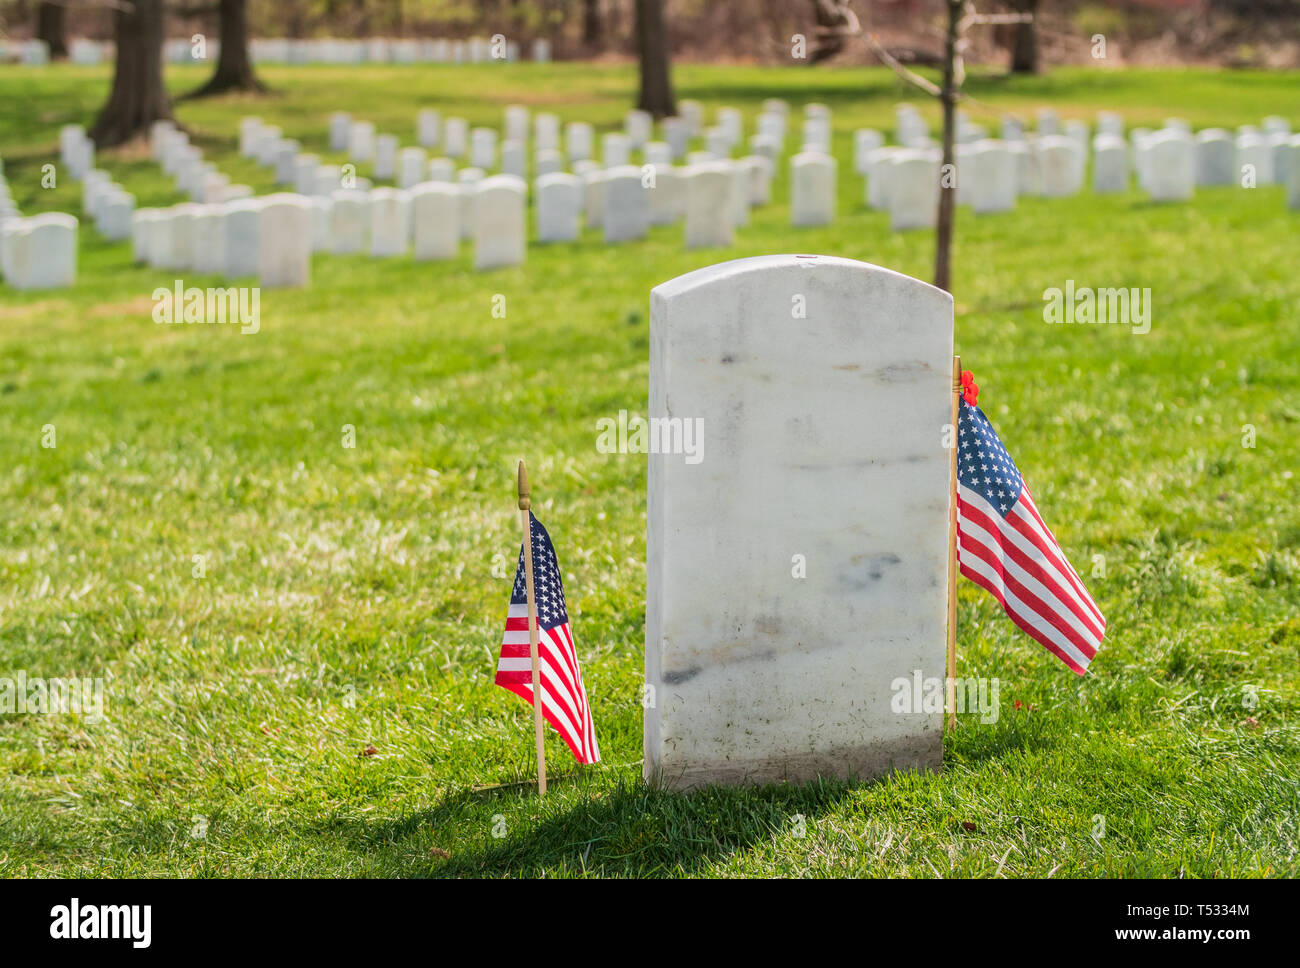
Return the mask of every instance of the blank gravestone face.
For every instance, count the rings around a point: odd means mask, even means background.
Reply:
[[[457,254],[459,242],[459,216],[460,194],[457,187],[449,183],[429,182],[417,186],[412,192],[414,258],[418,260],[452,259]]]
[[[704,446],[695,453],[649,455],[647,531],[645,775],[670,787],[808,780],[818,776],[869,778],[897,768],[937,768],[941,760],[941,711],[896,710],[897,680],[944,677],[950,453],[941,438],[951,418],[952,299],[946,292],[888,270],[839,258],[788,255],[743,259],[699,270],[658,286],[651,294],[650,415],[698,428]]]
[[[260,208],[259,233],[259,285],[265,288],[306,286],[310,284],[311,252],[311,207],[307,199],[294,194],[278,194],[265,197]]]
[[[475,250],[474,263],[476,269],[488,269],[522,264],[525,256],[525,242],[527,186],[521,179],[508,175],[499,175],[484,180],[479,184],[475,199],[474,234]]]

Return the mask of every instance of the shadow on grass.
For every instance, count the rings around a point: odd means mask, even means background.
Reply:
[[[451,877],[632,876],[687,877],[706,873],[712,865],[761,844],[793,836],[802,819],[810,829],[816,817],[833,810],[859,785],[829,779],[802,785],[741,788],[705,788],[685,795],[654,788],[637,779],[621,778],[610,787],[595,779],[574,779],[557,783],[545,802],[524,785],[453,793],[431,810],[367,828],[364,839],[398,848],[445,826],[484,830],[439,864],[411,864],[409,874]],[[500,837],[490,836],[492,825]]]

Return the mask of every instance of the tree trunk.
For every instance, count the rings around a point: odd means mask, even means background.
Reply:
[[[60,4],[49,2],[38,3],[35,36],[48,44],[50,59],[63,59],[68,56],[68,52],[65,35],[64,7]]]
[[[149,126],[155,121],[172,118],[171,105],[163,83],[162,50],[164,37],[162,0],[135,0],[114,10],[116,50],[115,74],[111,93],[89,135],[100,149],[122,144],[139,135],[147,135]]]
[[[602,29],[599,0],[584,0],[582,43],[587,49],[595,49],[602,41]]]
[[[956,61],[959,27],[965,0],[947,0],[948,18],[945,43],[945,55],[941,96],[943,119],[940,189],[936,230],[935,278],[933,285],[951,293],[951,253],[954,224],[956,184],[955,178],[946,177],[946,172],[961,176],[953,167],[954,163],[955,106],[957,97]]]
[[[201,98],[234,90],[264,92],[268,90],[254,72],[249,52],[248,33],[247,0],[219,0],[219,20],[220,52],[217,66],[213,75],[204,85],[184,96],[188,98]]]
[[[637,33],[640,65],[640,93],[638,107],[656,118],[668,117],[676,114],[676,104],[671,80],[667,31],[663,14],[663,0],[636,0]]]
[[[1010,69],[1012,73],[1036,74],[1039,69],[1039,53],[1036,22],[1038,14],[1039,0],[1012,0],[1011,5],[1016,12],[1033,14],[1034,21],[1014,24]]]

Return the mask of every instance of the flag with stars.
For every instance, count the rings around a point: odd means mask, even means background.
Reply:
[[[984,413],[974,403],[973,384],[963,377],[967,389],[960,403],[958,449],[958,548],[961,573],[993,594],[1015,624],[1081,676],[1101,645],[1107,623],[1036,508],[1025,482]]]
[[[547,531],[530,511],[529,515],[533,561],[534,592],[539,636],[540,677],[543,717],[558,731],[580,763],[594,763],[600,758],[593,722],[573,641],[557,559]],[[533,704],[533,694],[524,555],[522,542],[495,682]]]

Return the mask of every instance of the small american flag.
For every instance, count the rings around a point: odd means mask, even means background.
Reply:
[[[557,559],[547,531],[530,511],[534,587],[539,635],[540,676],[543,717],[560,733],[579,763],[599,762],[599,750],[581,672],[574,647]],[[519,695],[531,705],[533,698],[529,628],[522,542],[495,683]]]
[[[960,402],[958,449],[958,523],[960,572],[993,594],[1016,625],[1082,676],[1102,643],[1106,621],[1039,514],[1025,482],[984,413],[975,404],[969,377],[963,376],[968,389]]]

